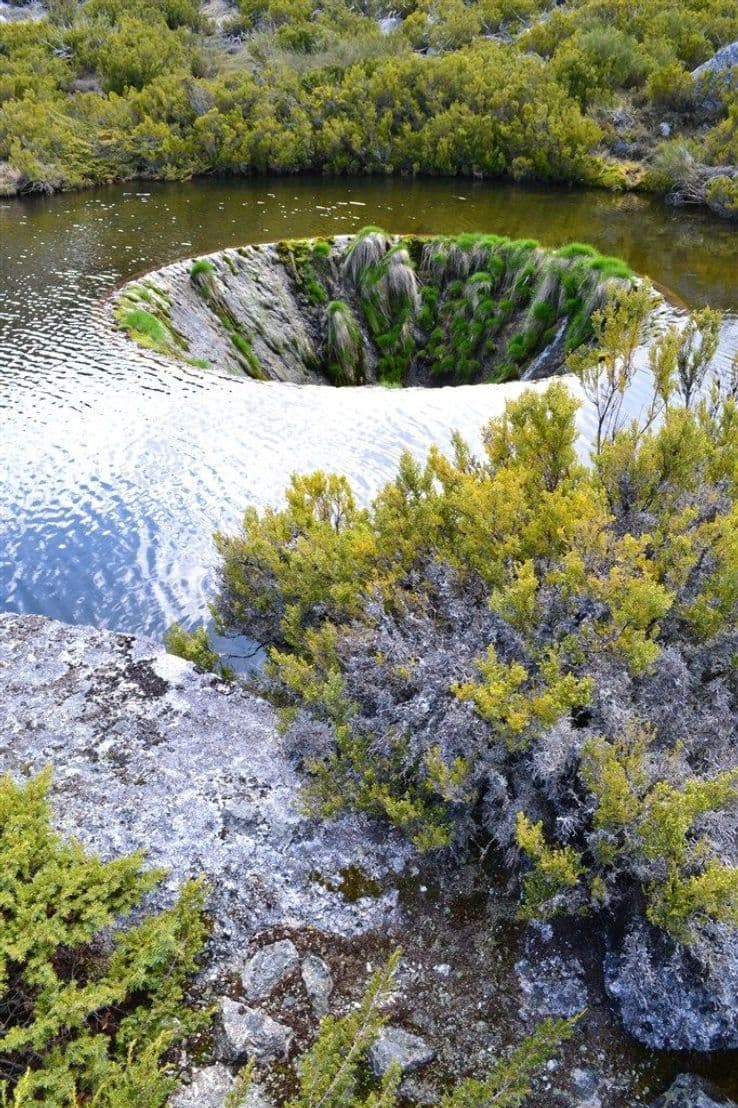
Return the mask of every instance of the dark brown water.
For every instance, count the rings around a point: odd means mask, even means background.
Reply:
[[[280,179],[133,185],[43,199],[0,202],[0,607],[135,631],[158,633],[173,619],[196,620],[205,609],[213,528],[232,525],[247,502],[275,501],[292,470],[331,466],[346,471],[366,497],[389,475],[403,446],[423,453],[432,442],[446,443],[453,426],[472,438],[501,404],[499,386],[427,391],[302,389],[235,380],[165,362],[109,335],[101,300],[120,280],[172,260],[250,241],[354,231],[371,222],[393,231],[455,232],[474,229],[538,238],[547,246],[582,239],[624,258],[691,304],[710,303],[734,313],[724,331],[723,360],[738,346],[737,230],[699,214],[684,218],[644,198],[455,181]]]

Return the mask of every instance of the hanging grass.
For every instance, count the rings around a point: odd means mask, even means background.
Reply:
[[[344,254],[343,263],[343,271],[347,278],[356,286],[360,285],[367,271],[376,266],[390,248],[391,241],[387,234],[378,227],[368,226],[359,231]]]
[[[194,261],[190,269],[190,278],[193,279],[199,276],[208,276],[215,273],[215,266],[208,258],[199,258]]]
[[[325,363],[329,377],[336,385],[355,385],[364,381],[363,345],[361,330],[349,306],[344,301],[333,301],[328,304],[326,312]]]

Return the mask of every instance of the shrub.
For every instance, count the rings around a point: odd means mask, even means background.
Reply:
[[[677,63],[673,62],[658,67],[650,75],[646,84],[646,92],[649,97],[658,107],[682,111],[691,111],[695,105],[695,85],[690,73]]]
[[[724,175],[714,176],[706,185],[706,201],[709,207],[725,218],[738,219],[738,177],[731,178]]]
[[[70,1108],[87,1101],[112,1108],[125,1104],[164,1105],[174,1084],[163,1061],[168,1049],[203,1025],[203,1017],[186,1007],[185,986],[195,967],[205,936],[202,887],[195,883],[186,884],[173,908],[131,924],[124,919],[163,878],[160,872],[145,871],[141,853],[107,863],[88,853],[77,843],[64,841],[52,831],[47,796],[48,772],[20,786],[7,777],[0,778],[0,903],[4,923],[0,932],[0,1095],[15,1107],[40,1102]]]
[[[249,634],[270,646],[264,689],[282,707],[288,735],[312,776],[306,795],[314,810],[331,815],[344,806],[357,807],[395,822],[423,850],[452,845],[458,850],[489,835],[507,852],[516,847],[528,911],[581,910],[623,900],[681,941],[692,941],[714,918],[732,922],[733,870],[695,869],[696,858],[719,860],[726,831],[716,823],[714,845],[681,857],[670,881],[644,875],[639,808],[621,849],[603,859],[582,793],[594,788],[582,761],[582,741],[621,742],[622,718],[609,707],[612,687],[627,689],[625,716],[656,731],[647,796],[669,795],[666,812],[694,802],[697,786],[681,753],[690,743],[708,746],[715,773],[700,778],[706,800],[728,803],[734,753],[729,742],[715,741],[715,726],[732,734],[733,670],[729,660],[719,664],[717,724],[704,720],[701,650],[734,657],[738,599],[735,457],[738,422],[731,393],[707,389],[707,361],[715,320],[699,312],[683,331],[659,338],[653,356],[656,391],[639,427],[618,415],[653,296],[644,284],[607,302],[594,324],[599,346],[581,354],[604,408],[591,469],[576,460],[576,403],[562,382],[524,394],[486,427],[481,461],[458,439],[452,460],[433,450],[424,466],[405,455],[397,475],[367,509],[359,509],[345,480],[320,473],[292,480],[283,511],[247,512],[240,534],[216,537],[221,564],[214,614],[222,633]],[[662,660],[684,671],[678,721],[656,693]]]

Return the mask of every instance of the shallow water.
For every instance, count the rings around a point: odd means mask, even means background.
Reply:
[[[139,351],[107,329],[103,299],[118,282],[164,262],[250,241],[353,231],[370,222],[394,231],[453,232],[469,229],[537,237],[547,246],[580,239],[623,257],[690,304],[710,303],[729,312],[720,357],[725,363],[738,347],[738,235],[734,228],[699,215],[686,219],[640,197],[534,189],[466,182],[338,181],[304,178],[155,185],[137,184],[53,198],[0,203],[0,607],[131,631],[159,634],[175,617],[192,623],[205,612],[213,528],[232,528],[245,504],[276,502],[291,471],[322,467],[345,471],[365,498],[390,474],[404,446],[423,454],[431,442],[446,444],[454,427],[476,442],[481,424],[499,408],[508,387],[494,386],[436,390],[338,390],[258,383],[175,365]]]

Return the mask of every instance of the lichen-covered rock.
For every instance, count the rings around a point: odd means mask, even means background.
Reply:
[[[220,1002],[218,1021],[217,1048],[222,1060],[234,1063],[244,1062],[250,1059],[264,1061],[287,1058],[293,1037],[293,1031],[284,1024],[278,1022],[262,1011],[239,1003],[227,997],[223,997]]]
[[[738,49],[738,40],[721,48],[716,54],[694,70],[691,75],[694,80],[702,106],[709,110],[716,110],[723,100],[725,92],[738,86],[738,67]]]
[[[171,1108],[222,1108],[226,1097],[234,1083],[233,1076],[226,1066],[219,1063],[193,1072],[190,1084],[182,1087],[172,1096],[169,1103]]]
[[[330,999],[334,984],[332,975],[329,967],[324,960],[314,954],[308,954],[303,961],[301,971],[304,986],[317,1015],[322,1016],[327,1013]]]
[[[268,945],[258,950],[248,962],[242,973],[242,981],[247,998],[252,999],[259,999],[269,995],[274,989],[297,964],[299,960],[297,949],[288,938]]]
[[[403,1073],[414,1071],[433,1060],[435,1053],[429,1046],[424,1039],[401,1028],[389,1025],[383,1028],[370,1048],[369,1057],[373,1072],[379,1077],[383,1076],[393,1064],[399,1065]]]
[[[716,925],[704,960],[699,954],[675,945],[661,933],[643,924],[637,924],[627,935],[619,952],[610,954],[605,959],[605,983],[610,996],[616,1001],[624,1027],[637,1040],[654,1049],[712,1051],[738,1048],[738,946],[733,933]]]
[[[551,1016],[571,1017],[584,1010],[588,1003],[588,993],[583,966],[577,957],[561,952],[553,941],[553,933],[549,924],[531,926],[527,931],[524,947],[525,956],[515,963],[515,971],[524,999],[524,1005],[527,1011],[538,1019]]]
[[[681,1074],[677,1077],[668,1091],[653,1103],[652,1108],[737,1108],[735,1102],[726,1097],[711,1085],[700,1078],[692,1075]]]
[[[301,778],[284,751],[272,709],[264,702],[201,672],[153,642],[111,632],[64,625],[41,617],[0,614],[0,771],[19,777],[53,765],[52,801],[57,826],[109,858],[144,847],[151,865],[165,867],[170,875],[152,905],[161,907],[184,879],[204,874],[209,888],[208,910],[214,925],[209,974],[243,965],[243,952],[254,934],[271,926],[308,924],[328,933],[350,935],[386,922],[395,909],[396,892],[388,891],[358,905],[349,903],[336,889],[338,874],[352,865],[377,878],[401,871],[411,851],[399,838],[357,816],[326,823],[305,818],[300,802]]]

